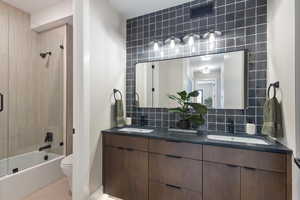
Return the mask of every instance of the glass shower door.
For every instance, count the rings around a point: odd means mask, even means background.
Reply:
[[[5,4],[0,4],[0,177],[7,175],[8,157],[8,62],[9,57],[8,55],[9,51],[8,44],[8,12],[7,8]]]
[[[0,177],[7,175],[8,167],[8,129],[7,112],[5,109],[5,101],[6,99],[4,95],[4,92],[0,90]],[[0,73],[1,75],[1,71]],[[1,79],[0,81],[1,83]]]

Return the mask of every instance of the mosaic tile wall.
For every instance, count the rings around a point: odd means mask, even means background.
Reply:
[[[147,118],[149,126],[154,127],[174,128],[179,117],[163,108],[135,108],[134,103],[135,79],[135,64],[141,62],[145,62],[162,59],[161,55],[154,52],[148,44],[155,39],[164,40],[171,36],[182,37],[190,33],[195,33],[203,35],[207,30],[214,29],[222,32],[223,34],[217,41],[215,48],[211,52],[207,40],[202,40],[197,43],[194,54],[186,46],[180,47],[179,55],[165,48],[164,58],[168,58],[188,56],[240,50],[246,49],[249,53],[248,60],[248,108],[244,110],[220,110],[213,109],[209,111],[206,117],[206,124],[200,128],[212,131],[217,131],[228,132],[228,125],[231,120],[234,121],[236,133],[244,133],[247,121],[255,122],[260,133],[263,119],[263,106],[266,96],[267,49],[267,0],[215,0],[215,10],[214,15],[194,19],[190,19],[190,8],[208,2],[208,0],[197,0],[189,3],[166,9],[157,12],[127,20],[127,54],[126,87],[127,91],[126,98],[127,117],[132,117],[134,125],[140,125],[142,115]]]

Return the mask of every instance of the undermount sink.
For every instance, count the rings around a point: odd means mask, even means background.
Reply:
[[[133,128],[122,128],[117,131],[124,132],[129,132],[144,133],[150,133],[154,131],[151,129],[147,129]]]
[[[244,143],[251,144],[270,145],[269,143],[262,139],[255,138],[243,137],[228,136],[212,135],[208,135],[207,138],[211,140],[225,141],[230,142]]]

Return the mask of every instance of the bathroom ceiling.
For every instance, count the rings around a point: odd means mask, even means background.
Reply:
[[[36,11],[46,8],[49,6],[53,5],[64,0],[2,0],[5,2],[26,12],[31,13],[35,12]]]
[[[111,4],[122,14],[127,18],[131,18],[143,15],[150,13],[167,8],[189,2],[192,0],[110,0]]]

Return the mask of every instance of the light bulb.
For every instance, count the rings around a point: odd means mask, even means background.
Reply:
[[[190,46],[194,46],[195,41],[193,36],[190,36],[188,42],[189,47]]]
[[[215,48],[215,42],[210,42],[209,45],[209,50],[214,50]]]
[[[196,50],[194,46],[191,47],[191,52],[194,53],[196,52]]]
[[[154,45],[154,51],[159,51],[159,46],[158,42],[155,42]]]
[[[209,41],[210,43],[215,42],[216,38],[215,33],[210,33],[209,37]]]
[[[210,33],[209,38],[209,49],[212,50],[216,47],[215,46],[216,37],[215,33]]]
[[[174,39],[173,38],[170,42],[170,48],[173,49],[175,48],[176,44]]]

